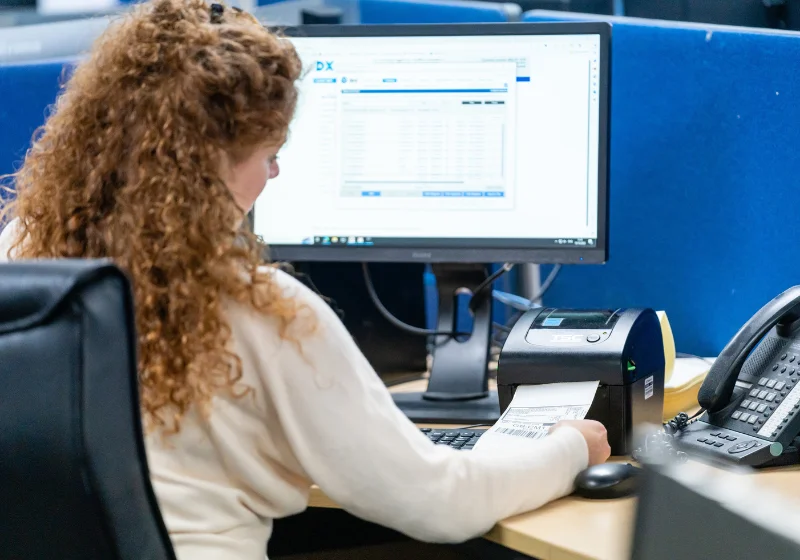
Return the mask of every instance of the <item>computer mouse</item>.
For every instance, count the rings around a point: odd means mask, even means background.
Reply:
[[[575,495],[591,499],[612,499],[625,497],[634,494],[638,487],[638,480],[641,469],[630,464],[618,463],[606,463],[592,466],[579,473],[575,480]]]

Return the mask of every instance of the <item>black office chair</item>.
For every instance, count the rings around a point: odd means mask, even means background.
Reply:
[[[105,261],[62,260],[0,264],[0,505],[0,559],[115,560],[174,560],[175,556],[149,480],[139,408],[133,304],[128,280],[115,266]]]

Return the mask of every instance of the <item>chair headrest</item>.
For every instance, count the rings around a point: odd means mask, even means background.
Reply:
[[[55,260],[19,261],[0,264],[0,334],[32,327],[45,322],[58,310],[60,305],[73,293],[87,283],[104,276],[121,276],[127,280],[122,272],[109,260],[94,260],[63,259]]]

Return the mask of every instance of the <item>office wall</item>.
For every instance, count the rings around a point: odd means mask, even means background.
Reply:
[[[786,288],[800,283],[800,252],[795,241],[800,233],[800,103],[800,38],[797,34],[613,18],[612,59],[610,196],[610,261],[604,266],[566,267],[545,300],[547,305],[620,307],[648,306],[667,310],[675,332],[678,351],[715,356],[741,325],[761,306]],[[523,17],[530,22],[585,18],[576,15],[532,12]]]
[[[794,209],[800,206],[798,183],[800,132],[800,75],[793,70],[800,58],[800,35],[699,25],[651,22],[609,18],[613,23],[610,262],[603,266],[567,267],[553,286],[544,303],[562,306],[647,306],[668,310],[680,351],[715,355],[754,311],[783,289],[800,282],[800,252],[793,244],[798,232]],[[44,121],[46,108],[56,96],[61,64],[34,64],[20,67],[0,67],[0,89],[5,101],[0,107],[0,173],[10,173],[21,160],[35,127]],[[575,14],[534,12],[525,15],[527,20],[583,19]]]

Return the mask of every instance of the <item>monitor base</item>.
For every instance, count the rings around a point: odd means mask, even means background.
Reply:
[[[489,361],[491,342],[493,301],[490,295],[475,303],[473,312],[462,308],[458,300],[459,296],[468,293],[485,281],[488,276],[486,265],[434,263],[432,267],[437,282],[438,308],[437,332],[459,332],[459,326],[464,324],[462,314],[471,314],[472,327],[470,335],[456,337],[434,336],[433,360],[427,390],[423,393],[397,393],[393,395],[395,402],[408,418],[415,422],[465,425],[476,424],[493,424],[500,416],[499,398],[496,391],[489,392],[489,374],[487,366]]]
[[[425,398],[425,393],[393,393],[394,402],[409,419],[416,423],[430,423],[464,425],[494,424],[500,416],[500,409],[497,391],[490,391],[487,396],[470,400],[430,400]]]

